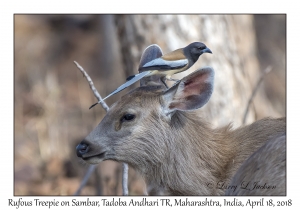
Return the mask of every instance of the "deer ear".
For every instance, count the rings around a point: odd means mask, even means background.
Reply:
[[[145,49],[141,57],[140,63],[139,64],[139,68],[143,66],[145,64],[153,60],[162,56],[162,51],[160,47],[156,44],[152,44]],[[161,81],[161,75],[154,75],[152,76],[146,77],[140,80],[140,86],[156,85],[157,86],[164,85]]]
[[[162,51],[160,47],[156,44],[151,44],[153,45],[150,45],[146,48],[142,54],[139,65],[139,68],[146,64],[147,63],[153,60],[162,56]]]
[[[211,96],[213,91],[214,75],[214,70],[210,67],[205,67],[195,71],[189,75],[180,80],[177,84],[173,86],[166,91],[165,91],[163,95],[165,113],[168,114],[176,110],[180,110],[184,111],[198,109],[205,105],[209,100]]]

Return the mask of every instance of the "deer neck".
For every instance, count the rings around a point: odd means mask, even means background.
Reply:
[[[143,158],[139,158],[139,164],[135,165],[138,170],[141,171],[147,182],[164,189],[168,193],[174,195],[209,195],[222,194],[222,190],[211,188],[210,183],[216,184],[218,180],[228,180],[228,174],[223,170],[227,171],[228,163],[232,158],[231,150],[234,146],[228,137],[229,133],[229,126],[215,130],[211,129],[209,125],[201,120],[193,112],[185,113],[177,112],[172,117],[171,122],[166,122],[158,116],[153,118],[159,119],[155,124],[155,128],[151,127],[151,133],[148,131],[148,136],[144,138],[143,142],[150,142],[152,154],[149,160],[144,159],[146,167],[141,167],[141,163]],[[191,179],[191,177],[197,177],[197,179]]]
[[[154,114],[147,118],[145,123],[152,126],[151,128],[143,126],[137,129],[141,132],[135,137],[136,145],[143,144],[138,148],[143,148],[143,151],[136,149],[131,152],[131,158],[127,158],[126,161],[141,173],[144,177],[147,183],[151,183],[152,187],[163,189],[165,194],[178,195],[222,195],[226,189],[219,186],[221,184],[228,185],[232,177],[243,162],[248,157],[261,146],[271,137],[279,134],[285,131],[285,124],[284,120],[262,120],[248,126],[231,131],[231,126],[229,125],[219,129],[212,129],[207,123],[197,116],[195,112],[176,112],[169,121],[160,116]]]

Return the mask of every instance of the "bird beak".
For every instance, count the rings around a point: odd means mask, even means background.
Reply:
[[[212,51],[208,48],[207,48],[203,50],[203,53],[211,53],[212,55]]]

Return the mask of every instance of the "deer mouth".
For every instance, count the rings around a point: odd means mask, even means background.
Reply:
[[[105,160],[106,151],[102,152],[98,154],[96,154],[84,156],[83,155],[82,159],[87,162],[92,164],[96,164],[104,160]]]

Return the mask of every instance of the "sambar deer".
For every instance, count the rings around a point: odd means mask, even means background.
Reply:
[[[205,67],[194,72],[182,79],[169,89],[164,89],[163,85],[152,85],[160,79],[155,78],[142,82],[143,86],[137,88],[123,96],[118,102],[114,103],[99,125],[77,146],[77,155],[90,164],[96,164],[105,160],[113,160],[127,163],[142,174],[147,184],[151,187],[149,194],[161,192],[166,195],[226,195],[266,195],[286,195],[285,178],[285,169],[286,161],[285,143],[286,123],[285,118],[277,119],[263,119],[246,126],[233,130],[230,125],[216,129],[211,128],[208,122],[198,116],[193,110],[198,109],[205,105],[210,98],[213,91],[214,71],[211,67]],[[160,49],[154,49],[144,52],[141,62],[145,62],[160,55]]]

